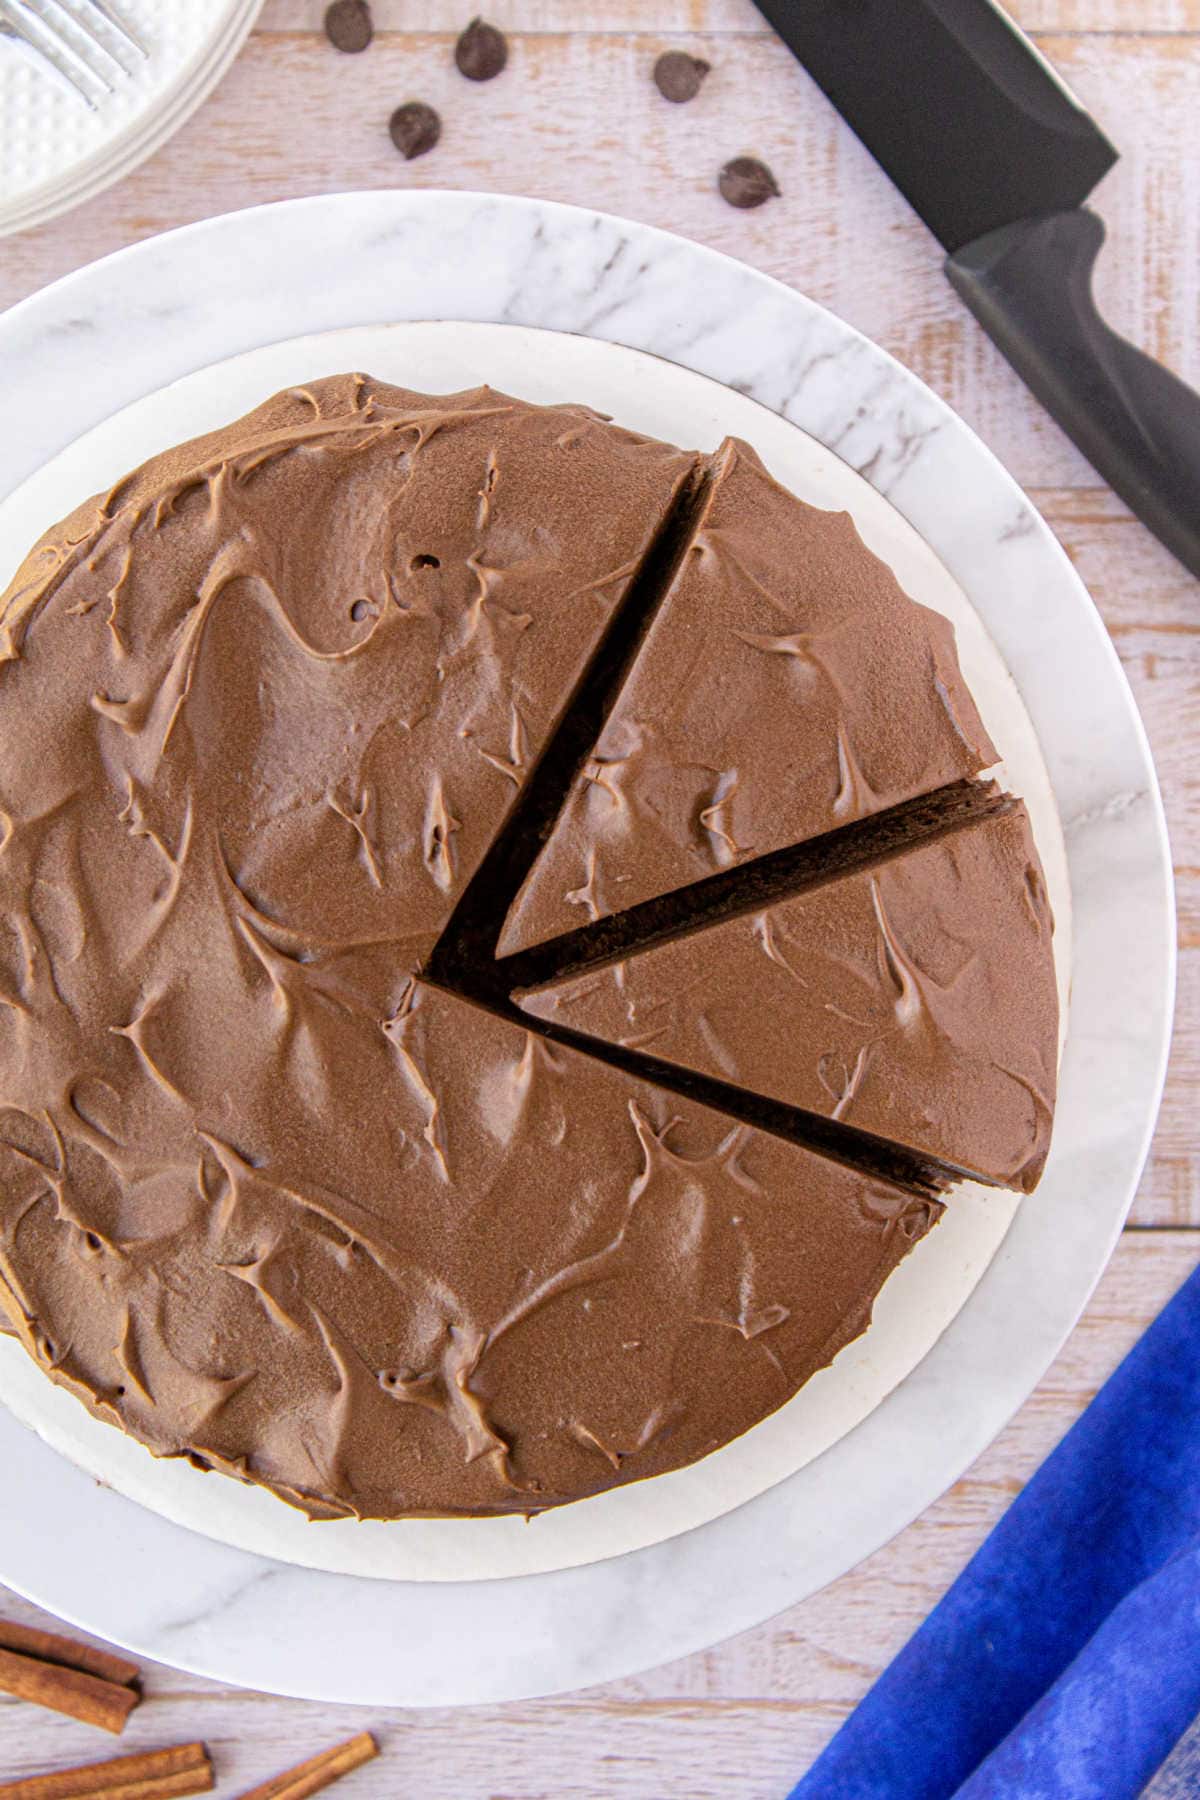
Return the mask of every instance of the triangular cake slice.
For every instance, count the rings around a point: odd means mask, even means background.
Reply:
[[[346,374],[284,391],[242,419],[153,459],[49,532],[28,556],[0,608],[0,660],[12,705],[28,704],[40,728],[11,744],[10,786],[55,803],[77,791],[79,819],[126,818],[131,908],[164,874],[148,845],[183,846],[193,820],[220,818],[221,850],[242,893],[266,914],[322,940],[404,939],[407,966],[420,962],[505,819],[699,459],[618,427],[583,406],[535,406],[485,388],[432,397]],[[112,853],[86,837],[82,860]]]
[[[795,1107],[837,1119],[994,1183],[1030,1190],[1040,1177],[1050,1140],[1057,1074],[1058,1008],[1051,914],[1025,808],[1021,806],[797,895],[516,997],[528,1013],[592,1037],[625,1046]]]
[[[998,759],[958,668],[952,624],[909,599],[886,566],[865,548],[849,516],[808,507],[772,479],[750,447],[731,439],[719,450],[690,544],[546,844],[517,897],[499,941],[500,954],[509,954],[733,866],[978,773]]]

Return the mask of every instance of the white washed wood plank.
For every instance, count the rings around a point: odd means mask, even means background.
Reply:
[[[336,1785],[337,1800],[506,1800],[704,1800],[777,1800],[795,1780],[806,1756],[805,1739],[828,1733],[839,1715],[829,1709],[805,1703],[739,1701],[662,1703],[651,1708],[564,1705],[472,1715],[464,1731],[463,1718],[442,1713],[386,1722],[295,1704],[252,1703],[230,1696],[186,1709],[168,1709],[186,1719],[185,1731],[202,1729],[220,1775],[216,1800],[230,1800],[296,1761],[369,1725],[376,1727],[384,1758]],[[63,1745],[39,1757],[26,1746],[0,1768],[5,1775],[36,1773],[94,1756],[94,1744],[67,1751]],[[171,1742],[179,1728],[163,1708],[156,1729],[134,1747],[141,1748]]]
[[[219,90],[175,139],[123,184],[67,218],[6,242],[0,252],[0,304],[17,299],[51,276],[137,237],[212,212],[291,194],[393,185],[478,187],[580,201],[671,226],[777,274],[830,306],[898,354],[955,404],[1024,482],[1045,486],[1093,485],[1097,478],[1040,410],[956,300],[940,273],[937,247],[797,65],[769,38],[740,39],[732,55],[716,40],[697,39],[715,67],[699,99],[685,108],[666,105],[648,80],[656,42],[645,36],[533,36],[514,39],[510,71],[490,85],[465,84],[451,65],[448,37],[423,33],[382,37],[364,57],[337,56],[318,36],[262,33],[253,38]],[[1189,38],[1051,39],[1062,67],[1130,153],[1104,184],[1103,205],[1115,237],[1099,282],[1113,319],[1168,358],[1183,376],[1200,383],[1200,335],[1195,330],[1200,263],[1200,167],[1192,147],[1192,122],[1200,113],[1200,56]],[[720,161],[744,150],[766,155],[777,170],[785,197],[755,212],[739,214],[721,202],[713,184]],[[445,113],[445,135],[437,151],[408,166],[392,150],[384,125],[393,103],[418,94]]]
[[[1162,784],[1172,842],[1179,905],[1180,953],[1175,1040],[1159,1126],[1132,1218],[1141,1225],[1200,1224],[1200,1149],[1196,1129],[1196,1095],[1200,1088],[1200,769],[1194,749],[1200,740],[1200,592],[1192,579],[1110,493],[1037,493],[1033,496],[1075,563],[1108,626],[1142,712]]]
[[[1182,913],[1176,1024],[1166,1089],[1153,1147],[1131,1214],[1131,1223],[1143,1227],[1191,1225],[1200,1217],[1200,1163],[1198,1159],[1196,1126],[1197,1094],[1200,1090],[1200,941]],[[1190,903],[1189,909],[1194,916],[1197,887],[1196,870],[1192,869],[1181,898]]]
[[[378,1730],[389,1760],[338,1792],[347,1796],[420,1794],[422,1800],[551,1800],[650,1800],[659,1795],[763,1800],[783,1793],[939,1597],[1002,1511],[1197,1260],[1200,1233],[1127,1233],[1087,1315],[1037,1394],[964,1480],[900,1537],[842,1581],[755,1631],[662,1670],[563,1700],[451,1712],[402,1714],[327,1707],[246,1694],[159,1669],[147,1671],[149,1698],[126,1733],[130,1749],[203,1735],[218,1761],[223,1797],[318,1747],[367,1726]],[[82,1727],[11,1702],[0,1706],[0,1772],[11,1776],[103,1754],[112,1747]],[[5,1614],[34,1621],[41,1615],[21,1601],[3,1598]]]
[[[568,32],[637,31],[673,34],[695,32],[764,33],[765,23],[750,0],[579,0],[490,0],[484,9],[486,17],[506,30]],[[1007,10],[1027,31],[1168,32],[1200,29],[1200,0],[1009,0]],[[458,30],[472,14],[475,0],[425,0],[418,9],[411,0],[370,0],[377,30]],[[258,29],[277,31],[319,30],[327,0],[267,0]]]
[[[338,56],[318,36],[263,33],[250,42],[216,95],[157,157],[84,209],[6,243],[0,255],[0,304],[14,301],[52,275],[178,221],[285,195],[384,185],[448,185],[567,198],[673,227],[788,280],[879,340],[944,393],[1024,482],[1041,486],[1089,486],[1097,480],[966,314],[942,277],[935,243],[781,46],[765,38],[741,41],[731,55],[715,40],[695,40],[715,69],[692,106],[667,106],[648,80],[656,42],[640,35],[516,37],[509,73],[487,86],[465,84],[452,66],[449,38],[419,32],[382,38],[364,57]],[[1129,151],[1103,186],[1103,207],[1115,237],[1098,279],[1110,316],[1194,382],[1200,382],[1200,163],[1193,152],[1193,119],[1200,116],[1200,53],[1191,39],[1103,40],[1050,40],[1061,66]],[[782,181],[784,198],[756,212],[732,212],[713,189],[720,160],[741,151],[765,154]],[[444,144],[414,164],[402,164],[384,130],[392,103],[420,94],[444,112]]]

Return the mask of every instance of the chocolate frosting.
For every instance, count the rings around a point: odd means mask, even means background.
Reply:
[[[107,1027],[119,1055],[57,1114],[49,1106],[52,1040],[1,1116],[0,1299],[45,1370],[162,1455],[185,1455],[267,1486],[316,1516],[529,1512],[693,1461],[770,1412],[866,1325],[878,1286],[941,1209],[553,1046],[444,992],[410,983],[393,1003],[371,965],[276,953],[276,978],[237,953],[237,914],[212,947],[220,982],[192,1000],[186,1028],[207,1027],[206,1080],[160,1019]],[[86,1038],[100,1050],[98,1016]]]
[[[1030,1191],[1040,1176],[1050,1140],[1057,1072],[1058,1008],[1050,910],[1025,808],[1015,804],[1008,813],[972,824],[930,844],[719,925],[682,936],[617,963],[519,996],[524,1011],[858,1127],[988,1180]]]
[[[260,1482],[318,1517],[531,1511],[692,1461],[770,1412],[866,1325],[877,1288],[940,1207],[600,1064],[414,978],[554,727],[695,458],[614,428],[583,408],[536,409],[485,390],[433,400],[349,375],[287,392],[236,424],[154,460],[41,539],[0,606],[0,902],[0,1310],[50,1376],[151,1447]]]
[[[977,772],[998,760],[956,663],[953,628],[943,616],[913,603],[861,541],[850,517],[805,506],[770,477],[750,447],[731,439],[723,446],[686,555],[543,853],[533,866],[502,932],[499,952],[512,953],[736,864],[867,816]]]
[[[614,427],[582,407],[535,408],[484,389],[431,400],[350,375],[286,391],[238,423],[156,458],[43,538],[18,573],[0,616],[4,714],[37,719],[37,731],[16,730],[0,800],[23,835],[36,815],[88,871],[107,871],[83,907],[122,895],[127,936],[160,925],[181,891],[180,858],[221,859],[245,896],[311,939],[408,942],[408,967],[434,941],[560,715],[693,457]]]

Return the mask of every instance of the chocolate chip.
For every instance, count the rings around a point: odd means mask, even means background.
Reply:
[[[439,140],[442,126],[439,114],[428,104],[418,101],[410,101],[398,107],[389,120],[389,131],[393,144],[408,161],[432,151]]]
[[[699,92],[705,76],[710,72],[710,63],[681,51],[668,51],[659,56],[654,66],[653,79],[663,97],[670,102],[681,104],[694,99]]]
[[[372,41],[373,27],[370,8],[365,0],[336,0],[327,8],[324,19],[324,29],[330,43],[341,52],[356,53],[365,50]]]
[[[770,169],[758,159],[747,156],[739,156],[726,163],[720,171],[718,182],[720,194],[730,205],[740,209],[757,208],[769,199],[780,195],[780,189]]]
[[[459,36],[455,49],[455,62],[460,72],[470,80],[481,82],[490,80],[499,75],[506,66],[508,55],[507,38],[496,28],[476,16]]]

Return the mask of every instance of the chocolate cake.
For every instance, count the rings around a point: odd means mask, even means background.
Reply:
[[[263,1485],[318,1518],[529,1513],[693,1462],[774,1410],[867,1325],[879,1286],[935,1219],[960,1166],[1029,1186],[1050,1129],[1055,1007],[1035,854],[1013,805],[976,775],[995,758],[956,665],[950,625],[907,599],[842,518],[801,506],[736,443],[705,459],[627,432],[582,407],[537,407],[485,390],[431,398],[348,375],[288,390],[242,420],[154,459],[44,535],[0,603],[0,1316],[52,1378],[153,1449]],[[833,1057],[871,1037],[871,1069],[848,1099],[812,1098],[812,1019],[762,976],[758,918],[793,968],[863,1021],[828,1043]],[[1002,1058],[1041,1095],[1035,1142],[1004,1162],[1016,1122],[974,1139],[967,1126],[995,1104]],[[1004,958],[1029,981],[1027,1042],[985,1041]],[[760,1041],[741,1030],[730,976],[754,966]],[[928,998],[919,1055],[896,986]],[[880,896],[898,952],[876,977]],[[698,984],[657,1011],[681,956]],[[629,1002],[664,1027],[630,1044]]]

